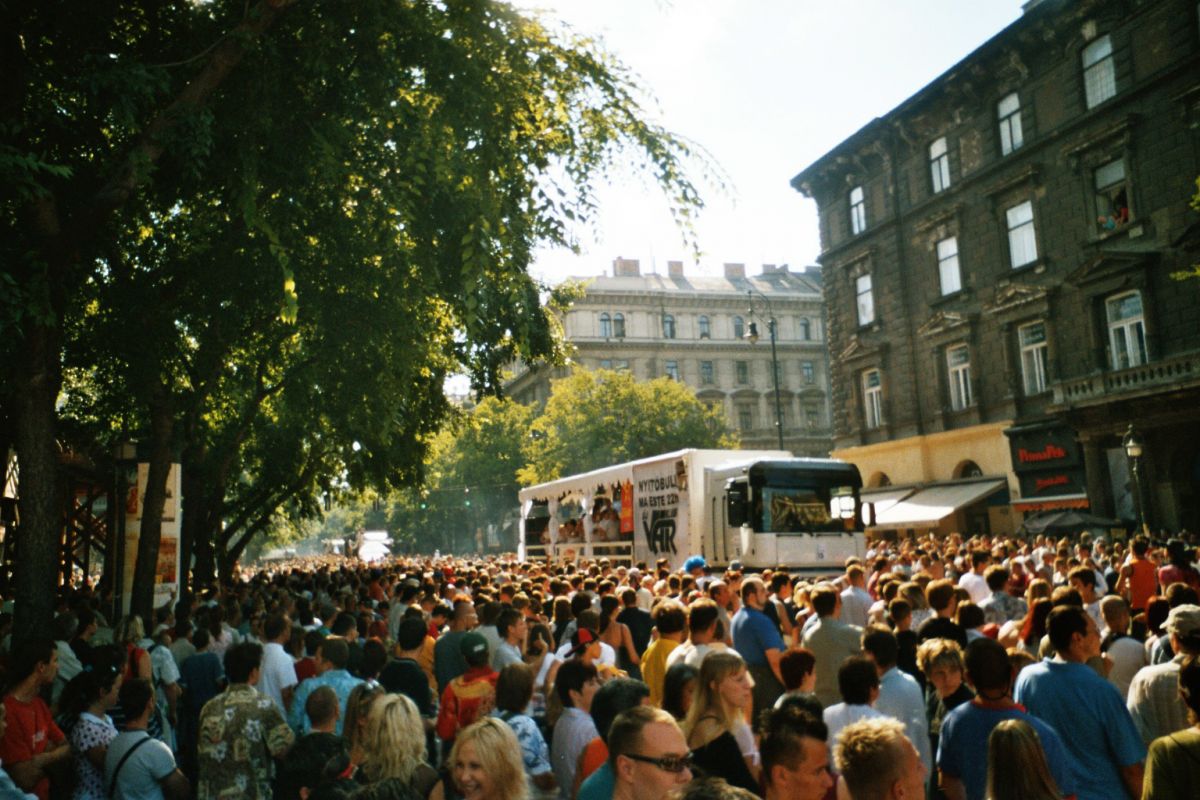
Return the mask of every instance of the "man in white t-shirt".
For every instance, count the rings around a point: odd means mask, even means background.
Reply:
[[[720,652],[728,649],[724,643],[717,638],[717,630],[719,623],[719,610],[717,604],[709,598],[695,600],[688,608],[689,639],[677,647],[668,655],[666,664],[668,668],[677,663],[683,662],[699,670],[705,656],[711,652]]]
[[[1102,651],[1112,663],[1107,678],[1118,690],[1123,698],[1127,697],[1132,680],[1139,670],[1148,663],[1144,645],[1129,634],[1130,614],[1128,605],[1124,599],[1115,595],[1109,595],[1100,600],[1100,607],[1108,633],[1102,641]]]
[[[966,590],[970,596],[972,602],[976,605],[980,605],[992,595],[984,576],[984,572],[990,562],[990,553],[983,550],[978,550],[971,553],[971,569],[963,574],[958,581],[958,586]]]
[[[298,682],[293,660],[285,648],[291,638],[291,621],[285,614],[276,614],[267,619],[264,625],[264,633],[267,643],[264,647],[259,681],[257,687],[259,692],[271,698],[286,717],[290,707],[295,688]]]
[[[119,696],[121,706],[127,717],[125,731],[109,742],[104,765],[106,794],[113,800],[185,800],[190,794],[190,783],[177,767],[171,749],[164,743],[148,735],[146,728],[156,702],[153,688],[147,679],[134,679],[122,685]]]

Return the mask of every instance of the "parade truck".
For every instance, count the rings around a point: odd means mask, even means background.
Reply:
[[[816,571],[839,568],[847,557],[865,555],[864,529],[873,522],[873,507],[860,501],[861,477],[855,465],[832,459],[798,458],[785,451],[713,450],[687,449],[594,470],[522,489],[519,494],[521,512],[518,553],[522,559],[545,559],[555,562],[606,557],[615,562],[652,564],[665,557],[677,570],[690,555],[702,554],[712,566],[725,566],[736,560],[749,570],[783,565],[793,570]]]

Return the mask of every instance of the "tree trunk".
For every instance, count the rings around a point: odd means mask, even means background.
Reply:
[[[13,638],[14,644],[36,636],[45,636],[51,630],[58,582],[58,559],[62,525],[62,512],[55,428],[56,416],[55,405],[60,385],[58,332],[54,328],[30,323],[19,351],[21,362],[15,373],[13,391],[16,422],[16,448],[19,464],[19,496],[20,526],[17,533],[19,560],[15,575],[16,598]]]
[[[147,483],[144,498],[131,597],[131,612],[140,615],[149,631],[153,625],[154,593],[168,476],[172,458],[171,447],[174,418],[167,398],[169,389],[160,387],[157,398],[149,404],[151,436]]]
[[[190,607],[196,582],[191,570],[204,522],[208,518],[207,508],[204,502],[203,479],[199,466],[199,462],[191,448],[184,451],[181,467],[183,471],[182,480],[180,549],[180,576],[179,599],[186,607]]]

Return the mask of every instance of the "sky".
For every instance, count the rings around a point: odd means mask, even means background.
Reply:
[[[643,272],[666,272],[667,260],[683,260],[687,274],[721,275],[724,262],[746,263],[747,274],[758,274],[761,264],[789,264],[794,270],[815,263],[820,251],[816,205],[790,187],[790,179],[871,120],[887,113],[1020,16],[1022,0],[635,0],[514,0],[515,6],[534,10],[600,42],[630,69],[657,104],[649,106],[659,124],[705,149],[723,172],[728,188],[704,187],[705,208],[695,225],[702,257],[696,264],[654,186],[631,173],[615,179],[599,196],[600,208],[591,230],[580,230],[581,256],[564,251],[539,250],[532,272],[553,285],[570,276],[609,274],[616,257],[640,259]]]

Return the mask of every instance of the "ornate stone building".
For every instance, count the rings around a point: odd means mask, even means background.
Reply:
[[[575,347],[574,363],[590,369],[627,370],[640,380],[668,376],[693,387],[700,401],[722,407],[745,448],[770,449],[778,447],[769,319],[776,319],[776,348],[784,447],[798,455],[826,457],[830,447],[827,364],[821,295],[821,270],[814,268],[799,272],[764,264],[762,275],[747,277],[744,264],[724,264],[724,277],[686,276],[681,262],[668,262],[667,275],[642,273],[638,260],[616,258],[611,275],[586,279],[586,294],[573,305],[564,322],[566,337]],[[518,365],[505,391],[520,403],[542,403],[550,396],[550,380],[564,376],[568,370]],[[759,335],[756,344],[746,338],[752,324]]]
[[[854,461],[879,492],[881,528],[1011,531],[1029,511],[1073,507],[1134,522],[1142,509],[1152,527],[1197,529],[1200,519],[1200,280],[1176,281],[1171,275],[1200,261],[1200,217],[1188,206],[1200,168],[1200,10],[1193,0],[1033,1],[1023,16],[888,114],[877,118],[797,175],[792,186],[818,203],[831,351],[835,455]],[[1132,424],[1144,442],[1140,493],[1121,441]]]

